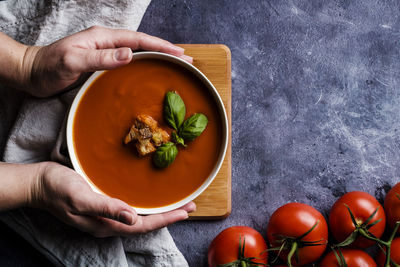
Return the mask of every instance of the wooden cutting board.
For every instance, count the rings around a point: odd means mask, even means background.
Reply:
[[[231,53],[229,48],[225,45],[213,44],[182,44],[178,46],[185,48],[185,54],[194,57],[193,65],[202,71],[214,85],[219,93],[224,103],[229,121],[229,141],[226,156],[219,172],[214,180],[208,188],[198,197],[194,201],[197,206],[197,211],[190,214],[190,219],[199,220],[222,219],[228,217],[231,211]]]

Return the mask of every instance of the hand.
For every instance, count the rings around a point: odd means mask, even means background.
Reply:
[[[22,72],[23,87],[31,94],[40,97],[44,97],[56,94],[73,85],[80,81],[83,74],[99,70],[113,69],[129,63],[132,58],[132,50],[142,49],[167,53],[177,56],[191,63],[192,58],[183,54],[185,50],[166,41],[143,33],[124,30],[109,29],[103,27],[95,26],[67,37],[47,46],[39,47],[28,47],[25,54]]]
[[[137,233],[145,233],[168,225],[181,220],[188,218],[188,213],[195,210],[195,204],[191,202],[180,208],[173,211],[160,214],[144,216],[137,215],[133,208],[124,202],[120,200],[108,197],[94,192],[83,178],[71,169],[56,163],[50,162],[38,163],[41,165],[37,180],[33,183],[30,201],[32,206],[46,209],[61,220],[68,224],[97,237],[103,237],[121,235],[129,235]]]

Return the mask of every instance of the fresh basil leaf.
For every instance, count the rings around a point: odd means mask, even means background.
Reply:
[[[176,144],[180,144],[185,147],[186,147],[185,142],[184,144],[184,139],[182,138],[174,131],[173,133],[172,131],[172,139]]]
[[[199,113],[196,113],[187,119],[182,125],[179,132],[179,136],[183,138],[184,140],[191,141],[193,140],[201,134],[205,129],[207,125],[208,121],[207,117],[203,114]]]
[[[171,142],[166,143],[162,145],[163,146],[158,147],[154,155],[153,160],[154,163],[157,167],[162,168],[168,167],[175,159],[178,153],[178,150],[175,144]]]
[[[163,112],[164,118],[167,122],[173,129],[178,130],[180,126],[181,126],[183,122],[185,117],[186,111],[185,105],[181,97],[175,92],[168,92],[165,97],[164,102],[164,108]]]

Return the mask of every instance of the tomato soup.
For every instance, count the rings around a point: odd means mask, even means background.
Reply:
[[[154,208],[173,204],[185,198],[198,189],[206,180],[216,165],[221,148],[222,136],[222,128],[220,116],[215,100],[200,79],[184,68],[173,63],[157,59],[140,59],[120,68],[105,72],[96,79],[84,94],[78,105],[73,124],[73,138],[74,146],[79,163],[86,175],[99,190],[112,197],[118,198],[135,207],[142,208]],[[169,91],[177,91],[186,105],[186,118],[196,113],[204,113],[208,118],[209,122],[203,133],[185,148],[179,145],[179,152],[175,160],[168,168],[158,169],[153,165],[152,156],[139,157],[134,146],[124,145],[123,140],[137,115],[146,114],[151,116],[158,121],[161,127],[171,133],[171,130],[163,119],[163,103],[165,95]]]

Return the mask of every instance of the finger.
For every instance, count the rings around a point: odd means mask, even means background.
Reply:
[[[139,32],[131,32],[131,38],[137,38],[137,48],[133,47],[131,48],[134,49],[141,49],[145,50],[156,51],[171,54],[179,57],[183,55],[184,53],[184,49],[158,37],[151,36],[147,34]],[[127,44],[132,44],[130,39],[129,40],[129,34],[127,39],[119,39],[122,44],[126,42],[127,46],[131,47]],[[123,37],[124,30],[120,30],[122,35]]]
[[[120,200],[112,198],[90,191],[90,193],[83,194],[76,196],[73,201],[74,209],[70,212],[76,215],[82,215],[97,216],[107,218],[121,222],[127,225],[133,225],[136,221],[138,216],[132,207]]]
[[[135,232],[144,233],[158,229],[174,223],[188,218],[188,213],[192,212],[196,210],[196,206],[194,202],[190,202],[180,208],[169,212],[158,214],[151,215],[147,216],[138,216],[137,222],[131,227],[131,231]]]
[[[168,53],[176,56],[180,56],[184,54],[184,49],[173,44],[167,41],[160,38],[148,35],[144,33],[127,30],[119,29],[112,29],[100,27],[93,27],[81,33],[82,34],[88,35],[96,40],[95,45],[95,49],[105,49],[121,47],[128,47],[134,50],[140,49]]]
[[[179,221],[184,220],[188,218],[188,212],[182,209],[178,209],[176,210],[164,213],[145,216],[138,216],[138,219],[135,224],[131,226],[131,230],[135,233],[144,233],[159,229]]]
[[[196,204],[194,202],[190,202],[180,208],[178,209],[182,209],[189,213],[194,212],[196,209]]]
[[[125,224],[112,220],[101,217],[97,217],[81,215],[70,214],[69,218],[66,222],[71,225],[80,230],[88,233],[96,237],[107,237],[112,236],[121,235],[129,230],[129,227]]]
[[[83,49],[79,48],[74,50],[69,56],[74,58],[67,60],[69,68],[73,72],[90,72],[98,70],[105,70],[112,69],[128,64],[132,59],[133,54],[130,48],[126,47],[122,47],[124,48],[110,49],[93,50],[87,49]],[[193,58],[184,54],[179,57],[189,63],[193,63]]]
[[[113,69],[127,64],[131,61],[132,57],[132,52],[130,48],[125,47],[125,48],[110,49],[94,50],[88,49],[76,48],[67,56],[69,57],[66,63],[69,69],[73,72],[90,72],[98,70],[102,70]]]
[[[131,226],[118,225],[113,222],[109,222],[109,226],[113,229],[114,233],[122,235],[127,235],[137,233],[144,233],[152,231],[169,225],[179,221],[184,220],[188,218],[188,213],[192,212],[196,210],[196,206],[194,202],[189,202],[189,203],[175,210],[168,212],[164,213],[145,216],[138,216],[135,224]]]
[[[139,216],[135,224],[130,226],[119,222],[102,217],[96,217],[81,215],[70,214],[70,218],[67,222],[73,226],[85,232],[87,232],[97,237],[120,236],[126,236],[141,233],[146,233],[164,227],[168,225],[187,218],[188,216],[186,211],[182,210],[176,210],[162,214],[143,216]]]
[[[189,56],[185,55],[181,55],[180,58],[186,61],[191,64],[193,63],[193,58]]]
[[[135,225],[128,225],[112,220],[105,218],[94,217],[71,214],[69,223],[77,228],[89,233],[97,237],[102,237],[123,235],[124,236],[140,233],[146,233],[167,226],[171,224],[188,218],[188,214],[186,210],[192,211],[195,207],[194,203],[192,202],[179,209],[167,213],[145,216],[138,216]]]

